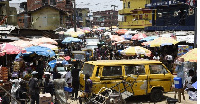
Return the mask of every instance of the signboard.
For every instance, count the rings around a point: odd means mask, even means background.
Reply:
[[[188,51],[193,49],[193,46],[185,45],[178,45],[178,52],[177,56],[179,57],[187,53]]]

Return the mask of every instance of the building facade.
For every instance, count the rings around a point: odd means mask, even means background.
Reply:
[[[44,5],[46,6],[43,6],[34,10],[26,12],[20,13],[18,17],[18,26],[21,28],[28,28],[40,30],[54,30],[59,27],[65,27],[65,24],[67,20],[68,14],[64,11],[62,11],[62,10],[55,7],[48,5]]]
[[[81,28],[82,27],[89,27],[89,21],[90,23],[88,12],[89,14],[89,8],[76,8],[76,16],[77,20],[76,18],[77,24],[76,22],[77,26],[77,27]]]
[[[70,0],[27,0],[27,3],[25,7],[28,9],[18,15],[18,23],[19,27],[24,28],[29,28],[43,30],[53,30],[59,27],[69,28],[73,26],[73,17],[72,19],[73,13],[73,8],[72,1]],[[22,17],[23,16],[25,17]],[[21,20],[23,21],[20,21]]]
[[[159,31],[163,31],[167,30],[174,31],[194,31],[195,29],[195,9],[197,6],[197,0],[152,0],[151,3],[145,5],[146,7],[147,8],[156,9],[156,10],[155,14],[151,14],[156,16],[156,19],[152,20],[153,24],[152,26],[145,27],[145,30],[150,31],[156,30]]]
[[[195,9],[197,6],[197,0],[120,0],[123,1],[123,9],[119,10],[119,14],[123,16],[122,22],[119,22],[119,28],[138,29],[146,30],[147,31],[163,31],[167,30],[172,31],[181,31],[181,30],[185,31],[190,30],[190,31],[194,31],[195,27]]]
[[[152,26],[152,17],[153,19],[152,14],[153,10],[149,9],[147,9],[145,8],[145,4],[151,3],[150,2],[150,0],[120,0],[123,1],[123,9],[121,10],[119,10],[119,14],[122,15],[122,20],[123,21],[119,22],[119,28],[132,29],[144,29],[144,27],[148,26]]]
[[[102,27],[106,27],[117,26],[118,24],[118,11],[111,10],[107,10],[105,11],[101,11],[93,12],[93,15],[92,26],[97,25]]]
[[[4,23],[0,25],[6,24],[9,25],[14,25],[15,27],[17,23],[16,14],[17,16],[17,12],[15,8],[9,6],[9,1],[7,0],[2,0],[4,1],[0,1],[0,22],[6,17],[7,17],[5,21],[1,23]]]

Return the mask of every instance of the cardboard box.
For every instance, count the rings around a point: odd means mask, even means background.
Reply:
[[[51,104],[52,98],[50,93],[46,93],[44,94],[39,94],[39,98],[40,96],[39,100],[39,104]]]

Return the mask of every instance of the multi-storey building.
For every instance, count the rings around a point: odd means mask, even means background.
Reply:
[[[153,25],[152,24],[152,21],[151,21],[153,17],[151,16],[153,15],[151,15],[154,10],[152,9],[147,9],[145,8],[145,4],[151,3],[150,2],[150,0],[120,0],[123,1],[123,9],[121,10],[119,10],[119,14],[122,15],[122,20],[123,21],[119,22],[119,28],[138,29],[144,29],[144,27],[149,26]]]
[[[93,16],[92,25],[97,25],[102,27],[106,27],[117,26],[118,24],[118,11],[111,10],[107,10],[105,11],[101,11],[93,12]]]
[[[123,1],[123,9],[119,10],[119,14],[123,16],[123,21],[119,23],[119,28],[139,29],[143,29],[149,31],[155,31],[155,30],[159,31],[172,30],[178,30],[176,31],[183,30],[194,30],[195,28],[195,9],[197,4],[197,0],[120,0]]]
[[[76,16],[77,20],[76,18],[77,23],[76,23],[78,27],[89,27],[89,23],[90,25],[89,21],[90,22],[88,14],[89,12],[89,8],[76,8]]]
[[[17,23],[16,17],[15,17],[17,13],[16,9],[12,7],[9,6],[9,0],[0,0],[0,23],[2,20],[2,24],[0,24],[0,25],[5,24],[12,25],[16,25]]]
[[[184,30],[182,31],[190,30],[194,31],[195,29],[195,9],[197,6],[197,0],[151,0],[151,2],[145,5],[146,7],[147,8],[156,9],[156,12],[151,16],[157,18],[152,20],[153,25],[148,27],[145,27],[145,30],[152,31],[156,30],[160,31],[169,30],[173,31],[177,31]]]

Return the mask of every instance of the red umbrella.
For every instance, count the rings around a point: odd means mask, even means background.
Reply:
[[[20,52],[23,53],[27,51],[20,49],[17,47],[7,43],[3,44],[1,44],[0,47],[1,52],[8,54],[19,54]]]
[[[120,29],[115,32],[120,35],[124,34],[129,30],[124,29]]]
[[[63,58],[67,61],[70,60],[70,56],[67,56]]]
[[[140,40],[148,36],[144,35],[146,34],[141,33],[140,34],[136,34],[130,39],[133,40]]]

